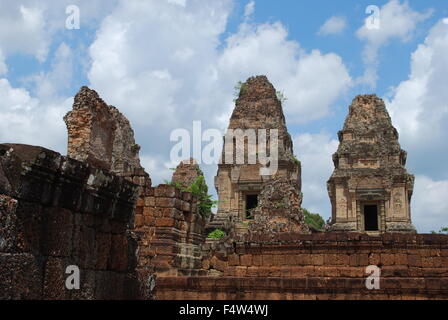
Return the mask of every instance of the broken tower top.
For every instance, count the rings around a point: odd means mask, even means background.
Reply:
[[[80,161],[85,161],[103,169],[109,170],[116,174],[141,185],[150,185],[150,181],[149,176],[140,165],[139,154],[140,146],[135,143],[134,132],[127,118],[115,107],[107,105],[99,96],[97,92],[85,86],[76,94],[74,101],[73,108],[64,118],[68,131],[68,156]]]
[[[343,130],[339,132],[340,145],[337,153],[340,157],[344,154],[351,154],[352,156],[373,157],[389,156],[396,155],[401,157],[404,165],[406,161],[406,152],[401,149],[398,140],[399,136],[397,131],[393,125],[385,105],[384,101],[375,95],[359,95],[353,101],[349,109],[349,114],[346,119]],[[392,164],[388,161],[382,161],[383,165]]]
[[[180,162],[172,176],[172,183],[178,184],[184,189],[189,187],[196,181],[199,176],[203,176],[203,173],[200,168],[195,159],[191,158]]]
[[[287,132],[286,125],[281,103],[277,96],[276,89],[269,81],[266,76],[257,76],[250,78],[244,83],[241,86],[238,99],[236,101],[236,106],[230,119],[229,129],[278,129],[283,133]]]

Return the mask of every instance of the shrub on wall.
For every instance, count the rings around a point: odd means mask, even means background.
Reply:
[[[215,229],[215,230],[209,233],[207,237],[207,238],[216,239],[221,239],[225,237],[226,236],[225,232],[219,229]]]
[[[323,230],[325,225],[325,220],[317,213],[311,213],[306,209],[302,209],[304,210],[305,218],[305,222],[309,225],[310,225],[319,230]]]

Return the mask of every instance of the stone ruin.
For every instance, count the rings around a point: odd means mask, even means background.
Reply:
[[[339,132],[340,145],[333,157],[335,169],[328,183],[328,190],[332,206],[332,221],[330,231],[386,232],[416,232],[411,222],[411,213],[410,206],[414,183],[414,176],[409,174],[405,169],[407,155],[398,142],[398,132],[393,126],[389,115],[383,101],[375,95],[362,95],[356,97],[352,103],[342,131]]]
[[[301,207],[303,197],[300,191],[297,183],[293,183],[287,177],[281,176],[279,177],[274,177],[270,180],[264,183],[263,188],[259,196],[259,201],[258,206],[253,210],[254,221],[250,225],[249,230],[252,234],[256,232],[270,234],[293,232],[304,233],[309,233],[310,229],[306,223],[304,213]]]
[[[232,143],[224,145],[222,155],[222,163],[218,165],[218,170],[215,182],[219,202],[217,214],[209,225],[207,229],[219,228],[231,232],[236,228],[245,233],[244,224],[253,219],[252,212],[258,206],[260,193],[265,182],[271,179],[273,175],[262,175],[260,169],[264,167],[260,160],[260,155],[264,150],[260,148],[262,144],[259,134],[261,129],[266,129],[267,133],[266,146],[266,157],[270,150],[273,130],[278,130],[278,143],[274,146],[278,148],[278,169],[276,173],[277,177],[285,177],[297,186],[299,193],[301,188],[301,166],[299,161],[295,159],[293,152],[293,143],[287,129],[281,101],[277,98],[277,93],[274,87],[265,76],[256,76],[248,79],[241,87],[235,108],[230,119],[228,130],[247,130],[253,129],[257,140],[257,148],[252,150],[249,148],[250,138],[248,134],[244,138],[243,146],[238,145],[238,139],[234,139]],[[235,158],[237,148],[244,148],[245,159],[243,164],[238,164]],[[256,156],[256,163],[249,163],[248,158],[253,152]],[[225,158],[232,158],[228,154],[233,155],[233,160],[228,163]]]
[[[230,233],[223,239],[206,239],[206,220],[198,212],[198,198],[172,185],[152,186],[138,159],[138,152],[129,123],[115,108],[107,106],[94,91],[84,87],[76,97],[74,109],[65,118],[69,133],[68,158],[41,147],[0,143],[0,299],[213,299],[448,299],[448,236],[396,232],[410,229],[409,203],[413,179],[404,169],[406,154],[398,145],[398,135],[392,126],[382,101],[374,96],[362,96],[355,99],[344,129],[340,134],[341,145],[334,157],[336,169],[328,184],[334,212],[332,230],[338,231],[346,229],[354,232],[309,233],[301,207],[300,163],[293,158],[291,138],[287,132],[280,102],[275,96],[275,90],[265,77],[250,78],[242,89],[229,128],[279,128],[279,170],[275,176],[260,176],[260,164],[223,164],[218,167],[217,188],[221,202],[215,222],[234,221],[236,230],[242,222],[250,222],[246,231]],[[359,228],[366,223],[353,212],[369,205],[380,207],[379,225],[384,234]],[[178,165],[171,181],[186,187],[202,173],[196,163]],[[372,291],[366,288],[366,265],[381,267],[381,289]],[[65,285],[67,267],[75,265],[80,269],[80,290],[68,290]],[[257,204],[248,216],[248,195],[257,195]]]
[[[116,108],[112,106],[108,106],[99,96],[95,91],[83,86],[74,98],[73,110],[68,113],[64,118],[68,132],[68,156],[77,160],[89,163],[99,168],[104,169],[123,177],[141,186],[151,186],[151,180],[140,164],[139,155],[140,146],[134,142],[134,132],[125,116]]]
[[[191,158],[183,161],[177,166],[173,174],[171,182],[176,185],[178,185],[185,189],[192,185],[196,181],[199,176],[204,176],[204,175],[200,168],[195,159]]]

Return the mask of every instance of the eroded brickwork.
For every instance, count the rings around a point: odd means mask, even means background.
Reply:
[[[129,225],[133,219],[133,207],[138,195],[139,187],[117,176],[87,164],[60,155],[44,148],[22,145],[4,145],[0,146],[0,248],[0,299],[135,299],[144,297],[138,277],[134,270],[137,262],[136,255],[137,243],[128,231]],[[70,264],[80,268],[80,290],[66,290],[65,283],[67,276],[66,269]]]
[[[209,228],[219,228],[230,231],[235,227],[241,227],[241,222],[250,219],[250,207],[256,200],[263,187],[263,183],[271,179],[272,175],[262,175],[260,171],[264,166],[260,160],[260,156],[271,156],[271,140],[275,140],[273,130],[277,130],[278,136],[277,143],[272,146],[278,149],[278,167],[276,175],[283,176],[296,183],[300,192],[301,186],[301,164],[294,158],[292,141],[287,129],[281,103],[274,87],[265,76],[256,76],[248,79],[241,87],[240,93],[230,120],[227,136],[231,130],[244,130],[253,130],[254,136],[248,135],[241,142],[237,137],[233,143],[224,144],[222,156],[223,161],[218,166],[218,170],[215,181],[219,202],[217,215]],[[239,164],[236,157],[237,151],[244,148],[244,164]],[[262,128],[266,130],[266,141],[262,141],[260,133]],[[256,157],[256,164],[249,163],[249,157]],[[249,145],[254,145],[259,147],[251,149]],[[265,147],[264,153],[260,146]]]
[[[106,104],[95,91],[83,86],[75,97],[73,108],[64,118],[68,132],[68,156],[74,159],[92,164],[97,167],[110,171],[131,181],[144,187],[151,186],[151,181],[149,176],[140,165],[139,154],[140,146],[134,142],[134,132],[125,116],[114,107]]]
[[[393,126],[389,115],[383,101],[375,95],[362,95],[354,99],[344,125],[343,130],[339,132],[340,145],[337,151],[333,156],[335,170],[328,183],[328,190],[332,205],[332,231],[389,232],[416,232],[411,223],[411,214],[410,205],[414,182],[414,176],[407,173],[405,168],[407,153],[401,149],[398,140],[398,132]]]
[[[303,196],[299,189],[298,184],[283,176],[279,176],[271,179],[263,184],[263,188],[259,196],[259,202],[257,208],[253,211],[254,220],[249,229],[249,233],[265,233],[274,235],[279,233],[292,232],[296,232],[309,233],[310,231],[305,221],[304,213],[301,207]]]
[[[224,241],[204,246],[204,268],[209,270],[209,277],[164,277],[158,279],[157,299],[320,299],[448,299],[448,235],[421,235],[387,234],[375,237],[357,233],[311,234],[285,233],[273,237],[269,234],[246,235],[232,241]],[[366,286],[367,273],[365,268],[371,264],[381,268],[380,286],[379,290],[369,290]]]
[[[160,185],[148,189],[146,193],[140,197],[137,203],[134,230],[139,240],[138,271],[145,273],[154,272],[158,275],[185,275],[198,274],[202,266],[202,255],[201,246],[204,242],[204,232],[205,222],[203,217],[197,213],[197,199],[187,192],[181,192],[178,188],[168,185]]]
[[[191,158],[181,162],[176,168],[175,172],[173,174],[171,182],[185,189],[192,185],[196,181],[199,176],[204,176],[204,175],[198,164],[196,160]]]
[[[205,239],[205,218],[198,213],[198,200],[191,194],[169,185],[151,186],[149,176],[139,164],[138,152],[129,123],[115,108],[107,106],[94,91],[84,87],[76,97],[73,110],[65,118],[69,133],[69,155],[79,161],[39,147],[0,144],[0,299],[152,299],[154,292],[159,299],[448,299],[448,236],[395,233],[332,233],[308,234],[301,208],[300,164],[292,155],[292,144],[275,90],[264,76],[248,79],[238,98],[229,129],[279,129],[279,170],[277,176],[261,176],[258,165],[220,164],[216,181],[220,203],[217,219],[207,227],[226,226],[240,232],[231,232],[222,240]],[[392,124],[382,101],[375,96],[360,96],[355,99],[340,137],[341,143],[334,157],[336,169],[328,185],[333,207],[333,230],[364,231],[365,222],[360,214],[364,206],[377,206],[379,231],[398,232],[411,230],[409,206],[414,178],[405,169],[406,154],[398,145],[398,135]],[[180,164],[172,181],[186,187],[200,175],[197,165]],[[81,271],[81,290],[68,291],[65,287],[67,265],[77,265]],[[380,290],[367,290],[365,284],[369,264],[381,268]],[[247,212],[247,204],[255,194],[257,201],[250,226],[241,231]]]

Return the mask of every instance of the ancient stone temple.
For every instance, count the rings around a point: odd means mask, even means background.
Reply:
[[[263,187],[259,196],[259,203],[253,212],[254,219],[249,228],[250,232],[255,233],[271,234],[274,238],[276,233],[278,234],[290,232],[309,233],[310,231],[305,219],[304,213],[301,207],[303,196],[299,189],[299,185],[294,181],[292,181],[285,176],[275,177],[264,183]]]
[[[340,145],[333,157],[335,169],[327,185],[332,207],[332,224],[330,230],[335,231],[386,232],[416,232],[411,223],[410,205],[414,182],[414,176],[409,174],[405,168],[407,153],[401,149],[398,139],[398,132],[393,126],[389,115],[383,101],[375,95],[362,95],[355,98],[352,103],[342,131],[339,132]]]
[[[107,105],[99,96],[95,91],[83,86],[75,97],[73,108],[64,118],[68,132],[68,156],[79,161],[84,161],[102,169],[108,170],[137,184],[147,186],[151,184],[149,176],[144,170],[140,164],[139,155],[140,146],[135,143],[134,132],[128,120],[117,108]]]
[[[301,166],[299,161],[294,158],[292,140],[287,130],[281,102],[278,98],[276,90],[265,76],[256,76],[248,79],[241,87],[225,138],[225,142],[222,155],[222,163],[218,165],[218,170],[215,183],[219,200],[217,215],[210,225],[214,227],[220,227],[228,230],[234,223],[252,219],[252,211],[258,206],[258,197],[263,187],[263,183],[271,179],[272,175],[283,176],[297,184],[299,191],[301,187]],[[263,168],[268,167],[266,158],[270,158],[269,165],[276,168],[267,172],[263,172]],[[237,157],[238,151],[244,151],[244,161],[238,161]],[[232,139],[231,133],[238,137]]]
[[[243,85],[229,128],[270,129],[267,137],[270,166],[260,157],[258,164],[225,163],[219,166],[217,185],[221,202],[217,222],[235,217],[233,231],[219,239],[206,239],[207,216],[201,209],[204,201],[197,192],[185,192],[184,188],[202,175],[194,161],[178,165],[172,179],[178,187],[167,184],[150,186],[149,177],[140,166],[132,131],[124,117],[105,104],[94,91],[84,87],[76,98],[74,110],[65,117],[69,131],[69,157],[41,147],[0,142],[0,299],[122,300],[126,299],[189,300],[323,300],[448,299],[448,235],[436,234],[341,232],[310,233],[301,208],[300,163],[293,157],[291,140],[275,90],[265,77],[255,77]],[[382,101],[375,96],[360,96],[353,101],[344,129],[340,132],[341,145],[334,157],[336,169],[328,185],[333,204],[333,230],[366,231],[412,231],[408,209],[414,179],[404,168],[406,153],[399,148],[398,137]],[[381,271],[380,288],[373,290],[366,285],[368,266],[377,266]],[[80,288],[73,291],[66,285],[72,268],[79,270]],[[250,151],[246,144],[238,146],[238,137],[223,152],[239,148]],[[179,316],[179,308],[167,308],[167,318]],[[276,172],[258,170],[264,167],[274,167]],[[278,152],[278,167],[274,164],[276,148]],[[264,153],[262,147],[248,154]],[[242,225],[248,225],[246,232],[239,232]],[[272,143],[278,135],[278,144]],[[250,195],[255,202],[250,205]]]

